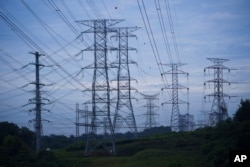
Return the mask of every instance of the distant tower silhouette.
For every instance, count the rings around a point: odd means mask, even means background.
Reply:
[[[85,127],[85,133],[87,136],[88,132],[88,127],[90,126],[89,121],[89,115],[90,115],[89,113],[87,104],[85,104],[85,108],[84,109],[80,109],[79,106],[79,105],[80,104],[76,103],[76,124],[75,122],[76,126],[76,136],[77,138],[80,137],[80,127],[83,126]]]
[[[87,69],[94,69],[93,76],[92,89],[87,89],[92,92],[92,111],[90,115],[91,119],[91,125],[88,130],[88,136],[85,149],[85,155],[89,155],[98,147],[103,147],[108,152],[116,156],[116,149],[114,137],[114,131],[110,115],[110,89],[108,71],[109,66],[107,62],[107,50],[109,49],[107,45],[107,32],[117,32],[112,26],[124,20],[110,19],[101,19],[99,20],[93,20],[77,21],[82,24],[91,27],[82,33],[94,33],[94,44],[91,46],[85,49],[85,51],[94,51],[94,63],[84,68]],[[99,136],[97,137],[98,134],[102,134],[102,137]]]
[[[211,110],[209,114],[209,126],[214,126],[221,121],[227,119],[228,117],[227,108],[226,104],[224,100],[224,97],[229,97],[228,95],[224,93],[223,86],[225,84],[230,84],[230,82],[224,79],[223,76],[223,71],[226,70],[230,71],[230,69],[222,64],[225,62],[230,60],[226,59],[212,58],[206,58],[209,60],[214,63],[214,65],[207,67],[205,67],[204,72],[206,72],[206,70],[213,70],[214,78],[211,80],[205,81],[204,85],[212,83],[213,85],[214,90],[213,93],[209,94],[204,96],[204,98],[211,97],[213,97],[213,100]]]
[[[171,90],[171,98],[170,100],[163,103],[161,104],[172,104],[171,119],[170,124],[172,131],[176,131],[176,132],[180,131],[180,115],[179,104],[187,104],[187,106],[189,106],[189,102],[179,99],[179,90],[182,89],[187,89],[188,92],[189,90],[189,89],[179,84],[179,77],[178,77],[180,74],[189,76],[187,75],[189,74],[183,71],[179,70],[179,67],[184,65],[186,64],[180,63],[173,63],[169,64],[162,64],[168,66],[172,69],[168,71],[162,74],[162,75],[166,75],[167,74],[172,76],[172,83],[171,85],[161,89],[167,89]]]
[[[146,101],[146,105],[142,106],[145,107],[147,110],[146,114],[145,112],[146,118],[145,125],[145,129],[151,129],[152,127],[156,127],[158,125],[155,119],[155,116],[158,115],[160,115],[156,112],[159,108],[160,107],[155,104],[157,100],[159,100],[158,96],[160,95],[158,94],[152,95],[148,95],[140,93]]]
[[[136,135],[137,133],[137,128],[132,103],[132,99],[131,90],[135,90],[135,89],[131,87],[131,81],[136,80],[130,77],[129,63],[130,64],[136,64],[136,62],[129,60],[128,56],[129,54],[129,50],[136,50],[136,49],[128,46],[128,38],[131,37],[137,37],[134,35],[130,33],[139,29],[138,27],[119,27],[118,26],[116,35],[111,36],[118,38],[118,61],[111,63],[113,64],[117,66],[118,66],[117,79],[111,81],[117,81],[117,94],[117,100],[113,124],[115,132],[119,132],[120,128],[125,127],[125,126],[130,130]],[[124,127],[124,123],[126,124]]]
[[[194,116],[188,113],[184,114],[180,114],[179,117],[179,125],[180,131],[190,131],[194,130],[195,124],[194,120]]]

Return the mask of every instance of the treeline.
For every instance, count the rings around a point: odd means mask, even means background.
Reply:
[[[87,135],[83,134],[81,136],[77,137],[76,137],[72,135],[68,137],[63,135],[57,135],[43,136],[42,139],[42,146],[45,150],[46,148],[53,149],[62,149],[64,148],[68,150],[83,150],[85,145],[85,141],[87,140]],[[114,137],[115,137],[116,142],[127,140],[131,140],[143,138],[153,135],[157,135],[169,133],[171,132],[171,128],[170,127],[166,127],[162,126],[160,127],[156,127],[149,129],[145,129],[144,131],[136,133],[138,134],[136,136],[135,134],[130,132],[122,133],[116,133]],[[102,138],[102,136],[100,135],[96,137],[98,138],[98,137]]]
[[[120,156],[126,156],[133,157],[133,159],[141,159],[147,162],[147,159],[156,159],[161,157],[162,164],[167,164],[164,166],[194,166],[223,167],[229,166],[230,151],[242,150],[246,150],[250,151],[250,100],[242,100],[234,117],[221,122],[217,126],[201,128],[191,132],[167,133],[159,135],[152,135],[146,138],[117,143],[117,148]]]
[[[19,167],[23,166],[28,167],[42,167],[46,166],[51,167],[63,167],[63,165],[56,157],[53,152],[42,151],[37,154],[35,153],[34,148],[34,133],[27,128],[25,127],[20,128],[16,125],[12,123],[5,122],[1,122],[0,125],[0,166],[3,167]]]
[[[183,161],[188,157],[190,161],[193,159],[200,159],[200,164],[206,164],[206,166],[227,166],[229,162],[229,150],[250,150],[250,100],[242,100],[236,113],[234,118],[224,121],[213,127],[200,128],[192,132],[185,132],[177,133],[171,132],[170,127],[158,127],[145,130],[142,132],[138,133],[137,139],[131,132],[116,134],[115,138],[117,142],[118,156],[140,157],[151,154],[153,148],[152,156],[161,153],[161,157],[169,161],[179,161],[180,165],[187,163]],[[63,135],[57,135],[43,136],[42,141],[42,151],[38,154],[35,153],[34,148],[34,133],[25,127],[19,128],[16,124],[5,122],[0,122],[0,166],[12,167],[17,166],[56,166],[64,166],[63,159],[58,159],[53,150],[58,150],[59,149],[66,152],[83,151],[85,146],[86,136],[82,135],[78,139],[73,136],[68,137]],[[172,155],[180,158],[175,160]],[[53,151],[44,151],[49,148]],[[189,158],[190,151],[192,156]],[[183,162],[180,161],[181,158]]]

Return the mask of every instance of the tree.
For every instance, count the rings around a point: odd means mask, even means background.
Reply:
[[[28,127],[24,127],[20,128],[18,136],[20,137],[25,144],[31,147],[32,145],[32,141],[34,140],[33,136],[34,138],[34,133],[27,128]]]
[[[236,113],[234,119],[234,120],[238,122],[242,122],[245,121],[250,120],[250,100],[248,99],[244,100],[246,101],[242,100],[241,101],[239,108]]]
[[[0,122],[0,144],[2,144],[4,139],[7,135],[17,136],[18,135],[19,127],[13,123],[5,122]]]

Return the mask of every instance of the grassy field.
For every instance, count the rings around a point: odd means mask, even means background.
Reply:
[[[62,161],[65,166],[74,167],[103,167],[101,166],[110,167],[191,167],[189,166],[195,167],[206,166],[206,157],[202,152],[202,150],[199,146],[199,142],[194,139],[188,138],[187,140],[183,139],[183,134],[175,134],[173,135],[169,134],[169,135],[145,139],[126,141],[122,142],[118,142],[117,147],[119,155],[114,157],[110,156],[102,157],[83,157],[83,151],[75,151],[55,150],[54,152],[58,158]],[[187,137],[186,133],[184,136]]]
[[[198,153],[193,151],[186,152],[188,151],[168,151],[156,149],[149,149],[151,150],[140,151],[136,155],[132,156],[127,156],[105,157],[84,157],[80,155],[83,153],[78,152],[74,152],[56,151],[56,154],[59,159],[63,160],[63,165],[71,167],[99,167],[103,166],[108,167],[141,167],[139,166],[146,167],[185,167],[206,166],[204,163],[204,157]]]

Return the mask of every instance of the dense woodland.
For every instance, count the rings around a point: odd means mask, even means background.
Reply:
[[[105,154],[102,150],[98,150],[93,157],[83,157],[84,144],[86,136],[82,136],[78,138],[72,136],[68,137],[61,135],[52,135],[43,137],[43,148],[41,152],[36,154],[34,150],[34,133],[25,127],[19,128],[16,124],[5,122],[0,122],[0,167],[41,166],[51,167],[82,166],[94,167],[103,166],[131,167],[146,166],[162,167],[203,166],[216,166],[220,167],[229,165],[229,150],[250,150],[250,100],[242,100],[234,117],[220,123],[215,127],[200,128],[192,132],[180,132],[176,133],[171,131],[169,127],[158,127],[140,132],[136,140],[131,133],[120,134],[116,134],[118,155],[115,157]],[[50,151],[46,151],[46,148],[50,148]]]

